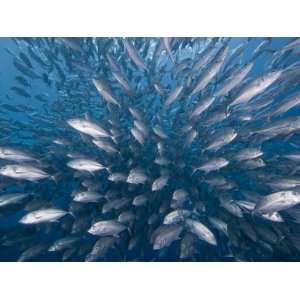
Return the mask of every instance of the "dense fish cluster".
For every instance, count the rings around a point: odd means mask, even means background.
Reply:
[[[300,123],[300,65],[299,61],[300,39],[262,38],[14,38],[9,40],[11,46],[2,49],[10,60],[15,71],[13,84],[2,98],[0,108],[0,260],[33,261],[245,261],[300,260]]]

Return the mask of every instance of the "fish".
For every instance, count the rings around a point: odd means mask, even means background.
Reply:
[[[182,206],[185,202],[189,200],[189,193],[183,189],[178,189],[173,192],[172,197],[171,208],[178,208]]]
[[[12,161],[17,162],[26,162],[37,161],[37,159],[31,156],[31,155],[19,150],[8,147],[0,147],[0,159]]]
[[[132,204],[135,206],[142,206],[146,205],[147,201],[148,203],[148,199],[147,195],[143,194],[142,195],[138,195],[135,197],[134,198]]]
[[[117,210],[122,209],[122,208],[127,206],[130,202],[130,198],[124,197],[119,199],[119,198],[111,200],[103,205],[102,208],[102,213],[108,213],[114,210]]]
[[[200,170],[206,173],[210,173],[211,172],[216,171],[227,166],[229,163],[229,161],[224,158],[220,157],[218,158],[212,159],[209,161],[203,164],[198,167],[195,168],[194,171]]]
[[[258,148],[247,148],[240,150],[236,155],[235,153],[234,159],[240,162],[241,161],[255,159],[262,156],[263,154],[263,152]]]
[[[79,242],[80,238],[79,237],[75,237],[70,236],[66,237],[65,237],[54,242],[53,245],[50,246],[48,250],[49,251],[51,252],[62,251],[69,248],[74,246],[75,243]]]
[[[290,42],[281,49],[278,51],[283,52],[285,52],[289,50],[296,48],[294,47],[299,47],[300,43],[300,39],[298,38]]]
[[[94,138],[103,137],[110,137],[110,136],[109,132],[100,126],[90,121],[83,119],[75,118],[73,119],[69,119],[67,122],[71,127],[77,130]]]
[[[40,169],[33,166],[21,164],[10,164],[4,166],[0,168],[0,175],[12,178],[14,179],[31,181],[32,182],[36,182],[43,179],[48,178],[53,178],[53,177],[44,171]]]
[[[172,54],[171,48],[171,44],[172,38],[170,37],[163,37],[162,40],[163,40],[163,44],[172,62],[175,64],[175,60]]]
[[[153,127],[153,132],[159,137],[163,139],[167,139],[168,137],[166,133],[161,129],[163,128],[161,128],[157,125]]]
[[[126,182],[132,184],[145,184],[146,181],[148,181],[148,177],[145,173],[143,169],[139,168],[133,168],[135,169],[131,169],[127,178]]]
[[[125,211],[121,213],[118,217],[118,222],[125,224],[128,224],[135,221],[136,217],[134,213],[135,212],[129,211]]]
[[[112,173],[108,176],[108,180],[112,181],[113,182],[126,182],[127,180],[127,174],[119,172],[114,172],[116,173]]]
[[[212,142],[204,149],[207,151],[217,151],[227,144],[232,142],[237,136],[237,132],[232,128],[227,128],[219,132],[217,132],[212,138],[213,142]]]
[[[36,210],[27,214],[19,220],[19,223],[24,224],[37,224],[42,223],[55,222],[66,215],[69,212],[64,211],[60,209],[53,208],[50,208],[46,209]]]
[[[209,228],[208,228],[203,224],[201,222],[190,219],[187,219],[185,222],[189,230],[193,233],[200,239],[206,242],[211,245],[216,246],[217,244],[216,238]]]
[[[282,190],[295,188],[300,185],[300,181],[296,178],[277,178],[279,179],[274,179],[267,183],[272,189]]]
[[[189,116],[191,120],[192,119],[198,117],[206,110],[212,105],[216,98],[214,97],[207,97],[206,99],[202,100],[199,101],[199,102],[190,114]]]
[[[48,247],[44,244],[38,244],[31,247],[30,247],[21,253],[17,261],[20,262],[31,261],[29,260],[35,259],[39,256],[46,252],[47,248]]]
[[[9,194],[1,195],[0,198],[0,208],[3,207],[14,204],[20,203],[26,198],[30,195],[29,194],[21,193],[11,193]]]
[[[101,140],[97,139],[99,140],[93,140],[92,142],[100,149],[104,151],[109,154],[114,154],[119,152],[117,148],[116,148],[114,144],[108,141]]]
[[[180,95],[182,92],[184,87],[182,85],[175,87],[170,93],[170,94],[166,100],[165,100],[164,104],[167,108],[169,106],[180,97]]]
[[[183,230],[183,226],[181,225],[164,225],[159,229],[161,229],[159,233],[155,236],[153,243],[153,249],[156,250],[160,250],[169,246],[175,241],[179,239],[180,235]]]
[[[196,254],[197,252],[195,244],[195,239],[194,235],[190,233],[186,233],[182,239],[181,241],[180,248],[180,253],[179,258],[184,260],[193,258]]]
[[[115,247],[115,244],[116,242],[114,237],[103,237],[99,239],[98,239],[96,243],[94,245],[90,253],[86,256],[85,261],[90,262],[96,261],[100,258],[104,256],[110,249]]]
[[[130,58],[134,63],[140,70],[147,71],[148,69],[145,63],[142,59],[139,54],[135,48],[130,42],[128,39],[124,38],[123,41],[124,48],[125,48],[128,53],[128,54]]]
[[[132,137],[133,136],[136,140],[138,142],[143,146],[145,142],[145,138],[142,132],[137,128],[133,127],[131,130]]]
[[[157,191],[161,190],[168,184],[169,176],[167,175],[163,175],[161,176],[155,180],[153,181],[152,186],[152,191]]]
[[[300,153],[291,153],[293,154],[289,154],[282,156],[290,160],[292,160],[298,162],[296,161],[300,161]]]
[[[276,71],[272,71],[257,78],[253,80],[247,85],[242,90],[237,97],[232,100],[228,107],[229,109],[237,105],[244,104],[248,102],[254,97],[260,94],[264,91],[275,82],[279,79],[282,74],[282,70],[278,70]]]
[[[285,221],[284,220],[281,215],[277,212],[272,212],[274,213],[266,213],[261,215],[261,217],[265,219],[270,221],[275,222],[281,223]]]
[[[255,207],[255,212],[257,213],[268,214],[281,211],[292,207],[300,203],[300,193],[294,191],[290,191],[288,190],[286,191],[281,191],[267,195],[260,202],[259,201]]]
[[[228,233],[227,224],[223,221],[219,219],[214,217],[210,217],[209,220],[209,221],[212,225],[214,227],[221,232],[226,236],[228,236]]]
[[[191,216],[191,212],[188,210],[182,209],[179,209],[172,211],[165,216],[163,222],[163,224],[169,225],[172,224],[176,224],[182,222],[187,218]]]
[[[243,213],[238,204],[238,203],[235,202],[231,200],[225,200],[224,202],[223,200],[220,206],[224,208],[227,211],[234,216],[238,218],[243,218]]]
[[[125,91],[130,95],[134,94],[134,93],[131,87],[130,88],[130,83],[128,81],[120,72],[116,71],[112,71],[112,74],[114,77],[120,84]]]
[[[88,231],[90,234],[103,237],[108,236],[118,237],[121,232],[128,229],[127,228],[127,227],[120,223],[114,220],[107,220],[103,221],[100,221],[93,224]]]
[[[204,89],[206,88],[206,87],[217,74],[221,68],[224,62],[228,52],[229,48],[225,47],[224,49],[220,50],[220,51],[216,56],[216,57],[211,65],[207,68],[195,87],[190,94],[190,96],[192,96],[198,93]]]
[[[300,103],[300,94],[298,94],[288,99],[285,99],[284,103],[283,103],[274,111],[272,115],[275,116],[279,114],[281,114],[285,113],[294,107],[298,106]]]
[[[237,72],[227,79],[226,83],[224,83],[223,87],[218,90],[215,94],[216,97],[227,95],[230,91],[239,85],[248,74],[251,70],[253,67],[253,63],[248,63],[250,64],[247,64],[238,70]]]
[[[73,50],[80,52],[83,52],[83,50],[79,44],[78,43],[78,39],[74,38],[60,37],[62,38],[58,38],[61,42],[65,44],[65,45]]]
[[[91,202],[95,202],[97,203],[102,197],[102,195],[96,192],[91,191],[88,191],[84,192],[80,192],[74,195],[73,201],[77,202],[86,203]]]
[[[69,161],[67,164],[67,166],[73,169],[80,171],[84,171],[92,173],[101,170],[105,169],[105,167],[101,164],[96,161],[88,159],[76,159]]]
[[[99,81],[101,80],[93,79],[92,81],[96,88],[99,93],[107,103],[109,103],[113,104],[117,106],[120,106],[120,104],[118,100],[106,89],[104,84]]]

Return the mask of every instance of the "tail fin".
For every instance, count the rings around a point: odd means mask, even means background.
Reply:
[[[59,183],[60,175],[61,174],[57,173],[56,174],[51,176],[50,179],[53,180],[57,185]]]

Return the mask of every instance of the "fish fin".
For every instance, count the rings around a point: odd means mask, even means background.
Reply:
[[[132,231],[130,227],[127,227],[128,232],[130,236],[134,236],[133,235]]]
[[[112,171],[111,167],[107,167],[105,168],[110,175],[112,172]]]
[[[60,177],[58,172],[57,174],[50,176],[51,181],[52,179],[57,185],[59,183],[59,179]]]
[[[91,121],[91,118],[89,113],[87,111],[84,115],[84,117],[87,121]]]
[[[74,212],[69,211],[68,213],[75,219],[76,219],[76,216],[72,213]]]

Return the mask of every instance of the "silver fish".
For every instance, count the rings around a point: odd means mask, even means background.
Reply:
[[[126,182],[127,178],[127,175],[123,173],[117,172],[113,173],[111,173],[108,178],[108,180],[115,182]]]
[[[186,219],[186,224],[190,231],[195,234],[198,238],[214,246],[218,245],[215,237],[211,230],[209,229],[203,224],[201,222],[190,219]]]
[[[8,147],[0,147],[0,159],[8,160],[17,162],[21,162],[36,161],[36,159],[30,155],[22,151],[18,150]]]
[[[142,59],[139,54],[135,48],[128,40],[124,38],[123,41],[124,46],[127,51],[129,56],[135,64],[139,69],[147,71],[147,67],[145,63]]]
[[[148,203],[148,199],[147,195],[143,194],[141,195],[139,195],[134,198],[132,204],[135,206],[142,206],[146,205],[147,201]]]
[[[136,168],[131,170],[127,178],[127,182],[133,184],[144,184],[148,179],[148,177],[142,169]]]
[[[156,125],[156,126],[153,127],[153,132],[159,137],[163,139],[167,139],[168,138],[167,134],[163,132],[162,128],[160,128],[160,127]]]
[[[269,195],[264,197],[261,201],[258,202],[255,208],[255,212],[263,214],[272,213],[287,209],[292,207],[300,203],[300,193],[293,191],[281,191],[279,192],[273,193]]]
[[[111,103],[117,106],[120,106],[120,104],[116,98],[110,93],[100,81],[101,80],[93,79],[92,81],[100,95],[101,95],[106,102]]]
[[[135,139],[140,143],[138,144],[144,145],[145,141],[143,133],[138,129],[135,127],[134,127],[131,130],[130,129],[131,133]]]
[[[101,164],[93,160],[87,159],[74,159],[76,160],[72,160],[67,163],[67,166],[73,169],[80,171],[85,171],[93,173],[94,172],[105,169],[105,167]]]
[[[227,224],[220,219],[214,217],[210,217],[209,220],[209,221],[212,225],[215,228],[221,232],[226,236],[228,236],[228,233]]]
[[[114,77],[120,84],[124,90],[130,94],[132,94],[133,93],[129,83],[127,79],[119,72],[117,71],[113,71],[112,74]]]
[[[223,96],[227,94],[234,88],[239,85],[248,74],[251,70],[253,66],[253,63],[249,63],[243,67],[237,72],[229,78],[223,86],[223,87],[218,90],[215,94],[215,96]]]
[[[53,208],[49,208],[47,209],[43,209],[34,211],[29,213],[23,217],[19,220],[19,223],[24,224],[37,224],[41,223],[54,222],[65,216],[68,212],[58,209]]]
[[[102,197],[102,195],[98,193],[90,191],[85,191],[87,192],[80,192],[75,195],[73,199],[73,201],[78,202],[86,203],[91,202],[98,202]]]
[[[31,247],[22,252],[18,259],[18,262],[24,262],[32,259],[44,253],[44,251],[45,253],[47,248],[45,244],[39,244]]]
[[[97,240],[97,241],[94,245],[90,253],[86,256],[85,261],[87,262],[91,262],[96,261],[100,258],[105,256],[108,250],[114,247],[115,245],[115,238],[113,237],[104,237]]]
[[[42,170],[32,166],[26,165],[16,164],[12,164],[14,165],[7,165],[0,168],[0,174],[4,176],[16,179],[26,180],[34,182],[47,178],[53,178],[52,176]]]
[[[105,221],[101,221],[94,223],[88,231],[90,234],[100,236],[113,236],[118,237],[121,232],[127,229],[127,227],[120,223],[116,221],[112,220],[109,220]]]
[[[157,235],[154,240],[153,245],[153,249],[155,250],[159,250],[170,246],[174,241],[178,240],[183,229],[183,225],[163,225],[161,230]]]
[[[169,176],[162,176],[153,181],[152,186],[152,191],[156,191],[161,190],[167,185],[169,178]]]
[[[93,137],[93,138],[104,137],[110,137],[110,136],[109,132],[100,126],[90,121],[83,119],[75,118],[77,119],[69,119],[67,122],[71,127],[83,133]]]
[[[207,151],[217,151],[223,147],[224,146],[232,142],[237,136],[237,132],[232,128],[227,128],[219,132],[217,132],[215,136],[212,137],[213,142],[212,142],[204,149]]]
[[[171,92],[167,99],[165,100],[164,105],[167,107],[177,100],[180,96],[180,95],[182,92],[184,87],[181,85],[176,87],[171,91]]]
[[[229,107],[231,107],[240,104],[244,104],[251,100],[252,98],[266,90],[269,86],[270,86],[277,80],[278,80],[282,73],[282,72],[283,71],[279,70],[277,71],[273,71],[265,74],[251,81],[239,94],[229,105]]]
[[[118,153],[118,149],[114,146],[114,144],[108,141],[101,140],[97,139],[99,140],[93,140],[92,142],[100,149],[105,151],[106,153],[111,154]]]
[[[12,204],[16,204],[21,202],[26,198],[30,195],[29,194],[19,193],[12,193],[8,194],[2,195],[0,197],[0,207],[4,207]]]
[[[200,79],[191,93],[190,96],[192,96],[198,93],[204,89],[211,81],[214,78],[221,68],[228,53],[229,49],[228,47],[225,47],[219,55],[215,62],[208,68]]]
[[[51,252],[60,251],[67,249],[74,246],[74,244],[80,241],[80,239],[79,237],[75,237],[69,236],[70,237],[65,237],[58,240],[54,242],[54,244],[47,250]]]
[[[221,157],[217,158],[215,158],[210,160],[207,162],[196,168],[195,169],[194,171],[199,170],[203,171],[206,173],[210,173],[210,172],[218,170],[225,167],[229,164],[229,161]]]
[[[191,119],[199,116],[213,104],[215,100],[215,97],[208,97],[200,101],[199,102],[190,114],[190,117]]]
[[[300,103],[300,95],[298,92],[298,94],[288,99],[285,99],[284,101],[273,113],[274,116],[280,114],[282,114],[299,105]]]
[[[176,224],[182,222],[188,217],[190,217],[191,213],[191,211],[183,209],[178,209],[173,211],[172,211],[165,216],[164,219],[163,224],[167,224],[165,225],[172,224]]]
[[[247,148],[240,150],[236,155],[235,153],[234,159],[238,161],[241,161],[253,159],[257,158],[263,155],[263,152],[258,148]]]

